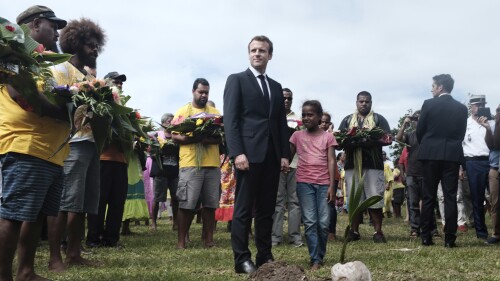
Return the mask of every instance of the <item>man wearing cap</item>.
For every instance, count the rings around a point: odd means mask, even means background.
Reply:
[[[121,90],[122,88],[123,83],[127,80],[126,75],[122,74],[117,73],[119,72],[114,71],[113,72],[109,72],[104,78],[106,79],[110,79],[112,80],[112,84]]]
[[[89,265],[89,261],[81,257],[81,237],[84,231],[85,214],[97,214],[99,199],[99,154],[97,150],[91,128],[89,124],[82,126],[83,120],[87,115],[87,107],[84,105],[77,108],[74,115],[74,125],[78,130],[70,141],[70,154],[64,162],[64,184],[59,215],[56,219],[49,219],[49,238],[50,252],[49,269],[55,271],[63,271],[66,267],[62,261],[60,246],[62,234],[66,230],[68,246],[66,253],[66,264],[71,265]],[[72,58],[68,61],[53,67],[52,72],[57,85],[70,85],[85,80],[91,80],[95,78],[86,72],[84,66],[95,68],[98,55],[105,43],[106,37],[103,30],[100,26],[88,19],[71,20],[61,32],[60,41],[61,50],[66,53],[73,54]]]
[[[100,194],[97,214],[88,214],[88,228],[86,244],[91,247],[105,246],[108,247],[116,247],[119,240],[120,229],[128,187],[127,161],[121,144],[117,141],[113,141],[104,147],[100,157]],[[126,76],[117,72],[109,72],[104,78],[121,93],[123,82],[126,81]]]
[[[29,110],[29,106],[23,106],[22,97],[11,85],[0,85],[0,163],[3,180],[2,193],[0,208],[0,280],[13,280],[12,273],[12,265],[16,248],[18,253],[16,280],[37,280],[42,278],[34,273],[34,259],[41,226],[45,215],[52,216],[57,216],[59,209],[63,180],[63,161],[69,153],[69,147],[65,146],[51,158],[52,154],[65,139],[69,132],[69,126],[67,121],[57,120],[57,111],[62,116],[66,115],[65,111],[55,107],[47,110],[42,99],[42,111],[45,116],[40,116]],[[34,39],[52,48],[58,39],[57,29],[64,26],[66,22],[56,17],[50,8],[39,6],[35,6],[29,8],[18,17],[18,24],[26,23],[30,28]]]
[[[449,74],[441,74],[433,77],[432,92],[433,98],[425,101],[422,107],[416,131],[417,139],[420,144],[418,158],[422,163],[422,173],[423,177],[421,217],[420,223],[422,244],[426,246],[433,245],[432,236],[434,210],[439,182],[441,180],[445,203],[445,210],[444,214],[446,223],[444,228],[445,236],[444,247],[451,248],[456,246],[455,242],[457,229],[457,194],[459,175],[459,166],[463,158],[462,147],[461,143],[465,134],[467,115],[467,108],[459,102],[453,99],[450,94],[453,89],[454,81]]]
[[[485,192],[488,185],[489,163],[489,155],[490,151],[485,141],[485,138],[487,130],[485,126],[481,125],[481,121],[485,121],[485,118],[480,119],[478,115],[479,108],[484,108],[486,103],[485,95],[472,95],[469,102],[471,115],[467,120],[467,125],[465,137],[462,144],[465,158],[465,168],[469,184],[473,208],[474,225],[476,232],[476,236],[481,239],[488,239],[488,233],[485,221],[485,212],[484,208]]]
[[[18,16],[16,20],[19,25],[24,24],[28,25],[31,31],[30,36],[45,47],[48,50],[57,52],[57,43],[59,35],[57,30],[64,28],[67,24],[65,20],[58,18],[52,10],[46,6],[36,5],[27,9]]]

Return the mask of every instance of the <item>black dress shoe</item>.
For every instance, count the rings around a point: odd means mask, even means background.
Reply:
[[[457,247],[456,243],[453,241],[446,241],[444,247],[447,248],[453,248]]]
[[[256,263],[257,268],[258,268],[263,265],[263,264],[268,263],[274,262],[274,259],[272,258],[268,258],[270,259],[265,260],[267,259],[263,260],[257,260]]]
[[[423,239],[422,241],[422,245],[426,246],[430,246],[434,245],[434,242],[430,239]]]
[[[249,274],[255,272],[257,269],[254,264],[251,260],[248,260],[235,266],[235,272],[239,274]]]

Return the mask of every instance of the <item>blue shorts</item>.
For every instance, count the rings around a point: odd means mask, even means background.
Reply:
[[[11,152],[0,156],[2,180],[2,193],[0,203],[0,218],[4,219],[20,221],[35,222],[41,213],[50,216],[57,216],[59,209],[64,175],[63,174],[63,167],[35,157],[28,155]]]

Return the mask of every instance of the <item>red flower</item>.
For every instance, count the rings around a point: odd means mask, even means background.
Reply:
[[[213,121],[213,124],[220,125],[222,124],[222,118],[220,117],[215,117]]]
[[[137,110],[135,113],[136,119],[141,119],[141,116],[139,112]]]
[[[387,133],[385,134],[381,137],[380,142],[382,142],[384,144],[391,144],[392,142],[392,136],[389,134]]]
[[[300,120],[295,121],[297,122],[297,126],[299,127],[303,126],[303,122]]]
[[[355,136],[356,135],[357,127],[355,127],[351,128],[348,132],[347,135],[351,136]]]
[[[45,50],[44,46],[42,45],[44,44],[40,44],[33,50],[38,53],[43,53]]]
[[[13,26],[7,25],[5,27],[8,31],[13,32],[15,31],[15,28]]]

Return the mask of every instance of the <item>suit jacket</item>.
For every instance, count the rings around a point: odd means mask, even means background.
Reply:
[[[420,116],[416,131],[417,137],[420,144],[418,155],[418,160],[441,160],[459,162],[463,161],[463,155],[462,142],[464,138],[466,130],[466,124],[468,113],[466,106],[453,99],[452,95],[442,95],[442,96],[426,100],[422,107]]]
[[[289,147],[289,133],[286,120],[286,112],[284,106],[283,93],[281,85],[267,76],[270,90],[270,108],[265,107],[266,102],[258,82],[251,70],[247,69],[246,71],[230,75],[227,80],[224,92],[224,127],[229,158],[233,158],[241,154],[245,154],[250,163],[260,163],[264,161],[268,149],[269,139],[271,136],[274,147],[277,154],[278,161],[282,158],[289,158],[290,154]]]

